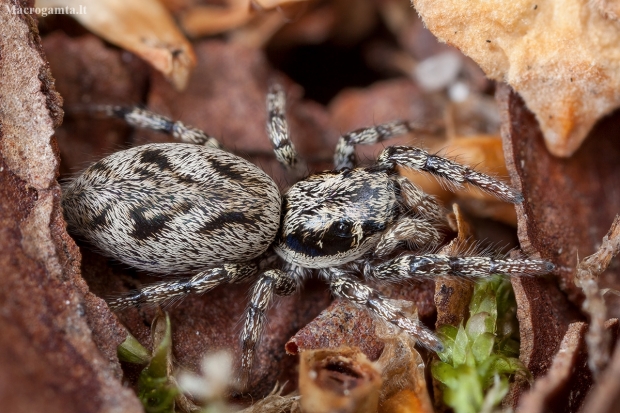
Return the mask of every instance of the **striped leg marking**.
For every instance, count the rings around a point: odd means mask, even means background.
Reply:
[[[336,170],[347,168],[352,168],[356,166],[355,149],[355,145],[373,144],[378,143],[397,136],[402,135],[417,129],[414,123],[402,121],[394,121],[379,125],[355,130],[344,135],[339,138],[334,156],[334,165]]]
[[[393,146],[385,149],[380,155],[378,159],[378,164],[393,170],[396,166],[400,166],[417,170],[429,172],[439,178],[443,178],[449,183],[459,188],[465,183],[469,183],[474,185],[483,190],[492,194],[498,198],[513,203],[519,203],[523,201],[523,197],[521,193],[500,181],[492,177],[476,171],[468,167],[442,157],[430,154],[424,150],[419,148],[404,146]]]
[[[337,297],[344,298],[360,306],[366,307],[379,317],[388,322],[399,327],[412,336],[416,338],[421,345],[431,350],[438,352],[443,351],[443,345],[439,339],[433,333],[420,323],[412,321],[401,311],[386,301],[384,297],[375,290],[348,276],[336,270],[332,270],[331,291]]]
[[[269,270],[262,274],[259,279],[255,283],[251,293],[251,298],[245,313],[245,318],[244,327],[240,337],[242,348],[241,372],[240,383],[244,389],[247,386],[252,369],[255,355],[255,349],[259,342],[266,323],[266,313],[273,299],[274,294],[282,296],[290,295],[296,291],[297,285],[295,279],[288,276],[288,274],[279,270]]]
[[[295,168],[298,164],[298,156],[294,146],[290,139],[290,134],[288,124],[285,117],[285,112],[286,100],[285,93],[281,85],[277,84],[272,84],[268,92],[266,101],[268,114],[267,125],[267,134],[273,146],[276,159],[286,168],[290,170]]]
[[[253,264],[230,264],[201,272],[190,278],[159,282],[147,286],[141,289],[120,297],[108,301],[109,307],[114,310],[118,310],[131,307],[137,307],[145,305],[158,305],[170,303],[174,301],[180,300],[190,294],[202,294],[211,290],[221,284],[241,282],[256,274],[257,270],[257,266]]]
[[[524,259],[520,260],[508,259],[503,260],[486,257],[453,257],[436,254],[428,254],[424,255],[405,255],[366,269],[364,275],[380,280],[395,282],[401,282],[408,279],[423,278],[450,275],[469,278],[484,277],[494,274],[525,275],[539,275],[547,273],[554,269],[554,265],[548,261]]]
[[[175,138],[182,142],[214,147],[222,150],[222,146],[217,139],[204,133],[199,129],[188,126],[179,121],[174,121],[166,117],[147,110],[136,107],[106,106],[99,108],[109,116],[122,119],[128,124],[135,127],[162,132]]]

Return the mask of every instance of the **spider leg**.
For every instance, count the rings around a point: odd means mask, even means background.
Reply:
[[[334,159],[334,165],[336,170],[340,170],[344,168],[352,168],[356,166],[355,150],[354,152],[355,145],[364,144],[375,144],[397,136],[405,134],[413,131],[419,131],[428,130],[420,125],[413,122],[401,121],[394,121],[366,128],[361,128],[345,134],[340,137],[335,150]]]
[[[268,116],[266,126],[268,136],[272,144],[276,158],[287,170],[292,171],[300,177],[305,167],[299,160],[296,150],[290,138],[290,133],[287,120],[285,116],[286,98],[284,90],[281,85],[277,83],[273,83],[269,89],[266,100]]]
[[[216,138],[208,135],[199,129],[188,126],[179,121],[174,121],[169,118],[141,108],[135,107],[109,106],[101,106],[96,109],[103,111],[108,116],[122,119],[128,124],[132,126],[161,132],[170,135],[182,142],[214,147],[222,150],[222,146]]]
[[[344,298],[358,305],[366,307],[379,317],[388,322],[399,327],[409,334],[417,339],[419,343],[425,347],[438,352],[443,350],[443,345],[437,337],[421,323],[411,320],[399,309],[387,301],[380,293],[357,280],[336,269],[332,269],[330,282],[331,290],[334,296]]]
[[[386,255],[393,251],[403,242],[409,242],[413,247],[420,248],[434,246],[438,245],[442,241],[442,237],[435,227],[433,223],[424,219],[404,217],[400,219],[398,222],[392,225],[384,232],[375,248],[375,255],[381,257]]]
[[[167,303],[181,299],[190,294],[201,294],[209,291],[221,284],[228,283],[236,283],[244,281],[253,275],[257,273],[257,265],[245,263],[243,264],[227,264],[223,266],[210,269],[199,273],[190,278],[154,283],[134,292],[128,294],[108,301],[109,307],[114,310],[118,310],[130,307],[145,305],[157,305]]]
[[[529,259],[496,259],[489,257],[454,257],[437,254],[427,254],[423,255],[406,255],[389,260],[376,265],[367,264],[364,269],[364,275],[379,280],[391,282],[402,282],[403,280],[450,275],[469,278],[484,277],[494,274],[529,275],[538,275],[548,273],[554,269],[554,265],[548,261]]]
[[[392,179],[399,188],[399,201],[403,206],[416,215],[422,217],[426,220],[438,224],[445,224],[446,220],[446,212],[443,206],[441,206],[433,196],[427,194],[408,179],[400,175],[396,175]]]
[[[260,339],[266,323],[266,312],[273,299],[274,294],[282,296],[290,295],[296,291],[297,284],[294,278],[289,276],[286,272],[278,270],[268,270],[262,274],[256,282],[251,292],[250,301],[245,312],[245,320],[243,330],[241,334],[242,355],[241,366],[241,374],[240,381],[243,388],[245,388],[248,382],[252,368],[255,354],[255,349]]]
[[[439,178],[443,178],[457,187],[461,187],[465,183],[470,183],[485,191],[486,191],[503,200],[515,203],[520,203],[523,199],[522,194],[509,186],[492,177],[450,160],[436,155],[432,155],[420,148],[405,146],[393,146],[385,149],[379,156],[377,163],[389,170],[394,170],[398,166],[429,172]]]

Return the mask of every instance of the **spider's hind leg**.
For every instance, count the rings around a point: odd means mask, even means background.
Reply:
[[[132,307],[137,307],[145,305],[161,305],[179,300],[190,294],[203,294],[222,284],[243,282],[257,273],[257,266],[254,264],[249,264],[229,264],[203,271],[189,278],[158,282],[148,285],[141,289],[119,297],[108,300],[108,304],[111,309],[116,310]]]
[[[121,119],[131,126],[160,132],[169,135],[182,142],[186,143],[190,143],[222,149],[222,146],[218,140],[199,129],[188,126],[183,123],[144,109],[137,107],[109,106],[98,106],[97,110],[103,112],[108,116]]]

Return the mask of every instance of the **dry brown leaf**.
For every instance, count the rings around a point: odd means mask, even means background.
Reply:
[[[587,328],[586,324],[582,322],[577,322],[569,325],[569,328],[561,342],[559,350],[552,363],[546,375],[535,382],[534,386],[521,399],[519,405],[519,410],[525,412],[531,413],[565,411],[566,406],[559,407],[555,401],[559,389],[563,388],[575,373],[574,368],[585,363],[583,339]],[[579,374],[584,374],[589,375],[588,369],[579,369]],[[582,402],[584,394],[571,395],[575,400],[579,395]],[[572,408],[569,411],[577,411],[576,406],[569,402]]]
[[[326,413],[330,412],[351,413],[373,413],[377,411],[380,390],[382,381],[380,373],[375,365],[357,348],[345,347],[333,350],[329,349],[303,351],[300,356],[299,387],[302,411],[306,413]]]
[[[517,207],[519,227],[518,234],[522,249],[528,256],[541,256],[557,264],[554,277],[515,277],[511,279],[515,291],[521,341],[520,358],[536,379],[546,374],[570,324],[585,319],[577,309],[583,299],[581,290],[575,286],[574,280],[577,256],[585,256],[595,252],[618,210],[620,203],[620,192],[615,191],[620,174],[618,159],[620,153],[616,138],[620,131],[620,111],[598,123],[581,149],[571,159],[558,159],[545,151],[543,138],[533,114],[528,111],[520,97],[506,85],[499,85],[497,98],[502,118],[502,134],[506,150],[506,159],[514,187],[522,192],[525,200]],[[573,380],[563,388],[575,394],[586,394],[592,383]],[[517,396],[524,390],[521,386],[509,394],[510,404],[516,405]],[[557,399],[561,407],[570,402],[568,397]],[[617,269],[609,269],[610,279],[617,279]],[[616,316],[619,312],[617,307],[609,307],[610,314]],[[569,303],[565,292],[576,305]],[[601,286],[617,287],[613,283]],[[558,280],[564,294],[558,287]]]
[[[458,326],[469,312],[469,305],[473,292],[473,283],[468,282],[464,282],[457,277],[449,276],[445,276],[436,278],[435,285],[435,294],[434,299],[437,310],[437,316],[436,327],[443,325],[449,325]],[[452,215],[455,222],[456,230],[458,235],[447,245],[442,248],[439,253],[453,256],[469,249],[473,246],[473,241],[471,227],[465,220],[457,204],[453,204],[453,211]]]
[[[526,0],[478,2],[413,0],[414,5],[428,27],[439,39],[457,47],[476,61],[490,78],[508,82],[523,98],[529,109],[535,113],[544,135],[547,147],[553,155],[566,157],[574,153],[598,119],[620,106],[620,90],[617,86],[620,81],[620,29],[616,21],[608,19],[586,0]]]
[[[547,413],[600,412],[600,409],[582,409],[585,400],[589,389],[593,382],[592,374],[587,367],[588,354],[584,339],[588,326],[582,322],[576,322],[570,324],[550,367],[544,376],[537,380],[529,391],[525,393],[519,402],[518,411],[530,413]],[[611,319],[605,323],[604,327],[612,336],[617,337],[618,325],[618,319]],[[600,400],[596,401],[604,405],[606,401]]]
[[[225,7],[214,5],[202,5],[190,8],[180,13],[179,16],[180,23],[184,30],[189,36],[196,37],[212,35],[228,31],[243,26],[255,17],[264,13],[257,13],[255,9],[259,9],[260,11],[271,10],[279,7],[286,3],[301,2],[305,0],[228,0]]]
[[[114,318],[103,301],[92,294],[79,274],[80,254],[73,240],[67,235],[60,204],[61,191],[56,179],[59,162],[54,130],[63,121],[62,100],[57,92],[41,44],[35,20],[30,15],[10,13],[10,7],[24,2],[0,0],[0,219],[0,367],[0,410],[4,412],[95,413],[117,411],[131,413],[144,411],[137,397],[121,383],[121,370],[116,357],[116,347],[126,336],[126,332]]]
[[[71,15],[89,30],[108,41],[136,54],[148,62],[159,71],[174,85],[177,90],[183,90],[187,84],[188,78],[196,63],[196,59],[191,45],[177,27],[174,21],[166,9],[156,0],[36,0],[36,6],[41,8],[64,7],[71,7],[77,10],[81,7],[85,8],[85,13]]]
[[[422,357],[415,348],[415,340],[402,331],[393,326],[386,323],[376,323],[376,335],[385,342],[385,347],[377,363],[381,367],[383,380],[380,402],[378,413],[432,413],[433,411],[431,399],[428,392],[425,373],[425,363]],[[410,318],[417,318],[415,305],[406,301],[395,301]]]

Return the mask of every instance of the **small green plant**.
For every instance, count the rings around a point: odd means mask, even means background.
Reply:
[[[129,334],[123,343],[118,347],[117,352],[120,360],[131,363],[145,365],[138,378],[138,395],[146,413],[175,413],[176,411],[206,413],[225,413],[233,411],[227,404],[225,399],[226,391],[231,382],[232,364],[232,358],[228,353],[222,352],[205,356],[201,366],[202,376],[183,371],[180,376],[181,386],[173,374],[172,355],[171,356],[172,342],[170,320],[168,314],[161,313],[154,319],[151,329],[151,334],[154,348],[152,354],[140,344],[136,338]],[[197,399],[203,401],[203,407],[196,406],[184,393],[191,394]]]
[[[508,391],[509,380],[516,375],[530,376],[526,368],[517,358],[519,353],[518,328],[516,317],[516,304],[512,287],[507,277],[501,276],[493,276],[476,283],[469,308],[470,314],[468,321],[458,327],[447,325],[441,326],[438,331],[444,343],[445,349],[439,356],[440,360],[435,360],[431,367],[432,376],[444,385],[444,402],[458,413],[477,413],[481,411],[490,411],[499,404]]]
[[[152,357],[133,336],[129,335],[117,350],[120,360],[140,364],[148,364],[141,372],[138,382],[138,396],[142,403],[146,413],[175,413],[175,398],[179,395],[179,391],[171,376],[172,367],[171,358],[171,346],[172,342],[170,320],[167,314],[164,316],[159,316],[153,321],[152,332],[154,347]]]

